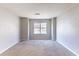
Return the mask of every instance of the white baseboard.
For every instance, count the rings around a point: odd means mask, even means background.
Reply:
[[[65,45],[61,42],[57,41],[58,43],[62,45],[70,51],[77,56],[79,56],[77,53],[72,50],[67,46]]]
[[[11,45],[5,49],[1,51],[0,50],[0,54],[1,54],[10,48],[18,43],[19,42],[15,42],[15,43]]]

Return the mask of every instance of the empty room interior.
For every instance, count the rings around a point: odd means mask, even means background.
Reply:
[[[77,3],[0,3],[0,56],[78,56],[79,54],[79,4]]]

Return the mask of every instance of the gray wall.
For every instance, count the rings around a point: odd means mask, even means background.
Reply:
[[[53,41],[53,34],[54,36],[53,31],[53,19],[52,17],[50,21],[51,25],[51,38]]]
[[[28,39],[28,18],[21,17],[20,20],[20,41],[23,41]]]
[[[79,6],[74,8],[73,8],[64,13],[57,18],[57,41],[61,44],[63,45],[75,54],[78,55],[79,55]]]
[[[52,17],[54,18],[51,18],[51,38],[54,42],[55,41],[57,40],[56,35],[57,37],[57,24],[56,26],[57,22],[57,18],[56,17]]]
[[[57,35],[57,20],[56,22],[57,18],[55,17],[53,17],[53,40],[56,41],[57,37],[56,39]]]

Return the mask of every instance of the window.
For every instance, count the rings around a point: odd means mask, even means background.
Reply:
[[[34,34],[40,34],[40,23],[34,23]]]
[[[46,31],[47,23],[41,23],[41,34],[47,34],[47,31],[46,33],[47,29]]]
[[[47,23],[34,23],[34,34],[47,34]]]

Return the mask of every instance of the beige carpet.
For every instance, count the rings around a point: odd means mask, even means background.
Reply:
[[[50,40],[29,40],[27,41],[21,42],[11,48],[2,54],[0,55],[3,56],[74,56],[74,54],[69,51],[61,45],[58,43],[54,41]]]

